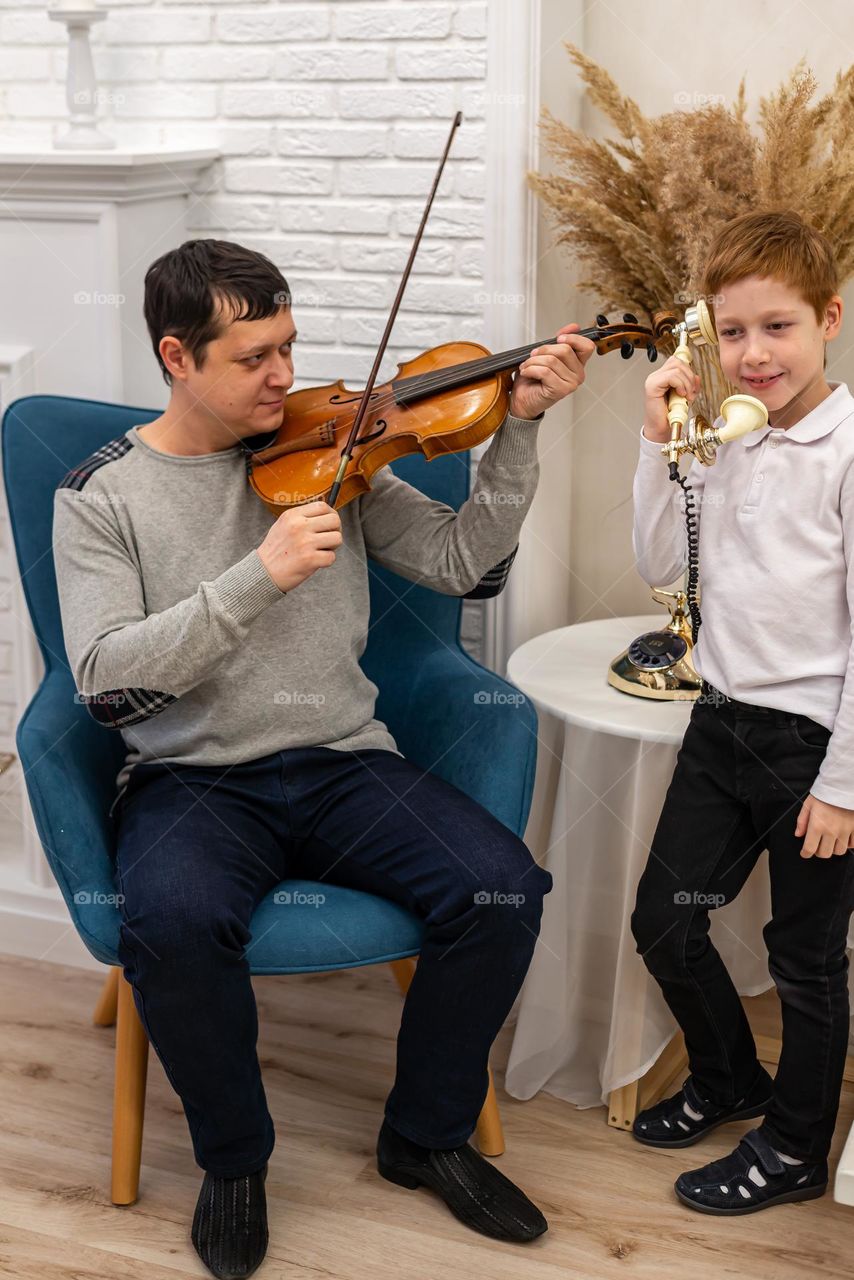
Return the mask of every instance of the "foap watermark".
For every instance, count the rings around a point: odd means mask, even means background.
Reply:
[[[96,106],[103,105],[110,106],[121,105],[126,102],[126,94],[97,87],[93,89],[85,89],[77,90],[73,95],[73,103],[78,106]]]
[[[281,306],[324,307],[330,304],[331,295],[327,292],[315,289],[303,289],[297,288],[290,291],[277,291],[273,296],[274,305]]]
[[[482,106],[504,106],[521,107],[525,106],[527,99],[526,95],[521,93],[511,93],[496,91],[483,91],[481,98]]]
[[[308,892],[297,890],[276,890],[273,895],[273,902],[277,905],[304,905],[318,907],[324,905],[326,900],[326,895],[319,892]]]
[[[729,697],[713,687],[703,687],[700,693],[694,701],[702,705],[708,705],[718,707],[725,705],[731,701]]]
[[[726,900],[725,895],[699,892],[677,891],[674,895],[674,905],[696,905],[717,908],[725,904]]]
[[[126,694],[122,691],[117,690],[115,691],[108,691],[92,695],[86,695],[76,690],[73,696],[73,701],[84,706],[99,705],[115,706],[123,704],[126,700]]]
[[[76,305],[90,305],[119,306],[124,305],[126,298],[124,294],[118,293],[109,293],[97,291],[80,290],[74,293],[73,300]]]
[[[473,700],[476,705],[507,705],[518,706],[524,704],[526,700],[525,695],[519,691],[497,690],[477,690],[473,696]]]
[[[77,891],[73,896],[74,903],[80,905],[90,905],[94,904],[103,905],[117,905],[125,902],[125,895],[118,893],[112,893],[108,894],[100,891]]]
[[[521,893],[507,893],[502,891],[481,890],[474,892],[473,899],[475,905],[502,905],[521,906],[525,901],[525,895]]]
[[[474,296],[474,301],[480,305],[485,306],[495,305],[500,306],[513,306],[517,307],[525,305],[528,296],[523,293],[508,293],[496,291],[479,291]]]
[[[727,98],[722,94],[708,94],[697,91],[690,91],[686,90],[676,92],[673,96],[674,105],[679,106],[704,107],[714,105],[724,106]]]
[[[322,706],[326,700],[326,696],[321,693],[314,693],[306,691],[291,691],[282,690],[275,692],[273,702],[278,705]]]
[[[518,492],[492,492],[485,490],[477,490],[473,496],[474,504],[491,505],[523,506],[526,501],[526,495]]]
[[[287,491],[275,491],[270,497],[270,501],[283,507],[290,507],[302,505],[317,500],[317,494],[308,494],[299,492]]]
[[[698,301],[703,301],[708,305],[713,307],[722,304],[724,300],[724,294],[697,294],[683,291],[679,291],[674,296],[674,302],[679,305],[686,306],[694,305]]]
[[[100,492],[94,492],[89,495],[87,499],[87,505],[122,506],[127,500],[126,495]]]

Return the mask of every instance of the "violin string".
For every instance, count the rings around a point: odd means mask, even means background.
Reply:
[[[417,392],[416,400],[442,389],[447,382],[449,375],[455,375],[459,370],[469,367],[469,380],[475,381],[492,373],[502,371],[522,361],[538,346],[549,345],[549,339],[471,361],[466,361],[423,374],[398,380],[398,386],[409,384],[409,390]],[[381,411],[387,406],[400,403],[394,389],[388,392],[381,393],[369,406],[371,415]],[[603,334],[601,329],[592,328],[580,331],[578,336],[592,337]],[[644,330],[643,334],[652,340],[651,332]]]
[[[417,393],[417,399],[443,389],[449,376],[457,374],[460,370],[468,368],[468,380],[474,381],[519,363],[537,346],[546,343],[535,343],[527,346],[470,361],[462,362],[420,375],[397,380],[399,391],[401,388]],[[396,392],[392,391],[381,394],[370,407],[373,412],[389,403],[398,403]]]
[[[417,392],[417,399],[445,388],[449,376],[470,366],[468,380],[475,381],[494,372],[500,372],[527,357],[537,346],[548,345],[547,340],[476,360],[464,362],[410,378],[398,379],[398,394],[394,390],[380,394],[369,407],[372,413],[382,410],[387,405],[400,403],[398,395],[401,388]],[[581,330],[579,336],[591,336],[602,332],[598,329]]]
[[[552,340],[542,341],[472,361],[450,366],[409,379],[400,380],[403,384],[410,383],[411,388],[422,394],[428,394],[432,391],[441,389],[448,376],[467,366],[472,366],[469,376],[475,381],[480,376],[487,376],[491,373],[501,371],[520,362],[539,346],[549,345]],[[581,330],[578,336],[592,337],[603,335],[600,327]],[[640,332],[651,341],[652,333],[640,326],[635,329],[626,329],[626,334]]]
[[[549,345],[550,340],[545,340],[500,353],[484,357],[480,359],[451,366],[401,381],[405,384],[409,382],[413,390],[431,392],[437,385],[441,386],[447,378],[468,365],[472,366],[470,373],[474,382],[480,376],[487,376],[491,373],[501,371],[527,358],[536,347]],[[580,336],[590,336],[597,330],[581,331]]]

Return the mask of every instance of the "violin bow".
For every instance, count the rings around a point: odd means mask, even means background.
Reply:
[[[329,505],[334,509],[347,467],[352,458],[352,453],[369,403],[380,365],[386,350],[403,295],[426,224],[434,198],[455,133],[462,121],[462,113],[458,111],[454,117],[444,151],[417,231],[398,288],[365,388],[348,436],[328,499]]]

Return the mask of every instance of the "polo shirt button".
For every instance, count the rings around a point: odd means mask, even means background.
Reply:
[[[757,484],[758,483],[764,481],[765,475],[764,477],[764,473],[758,473],[756,477]]]

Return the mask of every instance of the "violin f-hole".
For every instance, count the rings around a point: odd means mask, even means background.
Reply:
[[[388,425],[385,419],[379,419],[377,422],[377,429],[367,436],[361,436],[354,441],[354,445],[358,445],[365,444],[381,436],[385,431]]]

